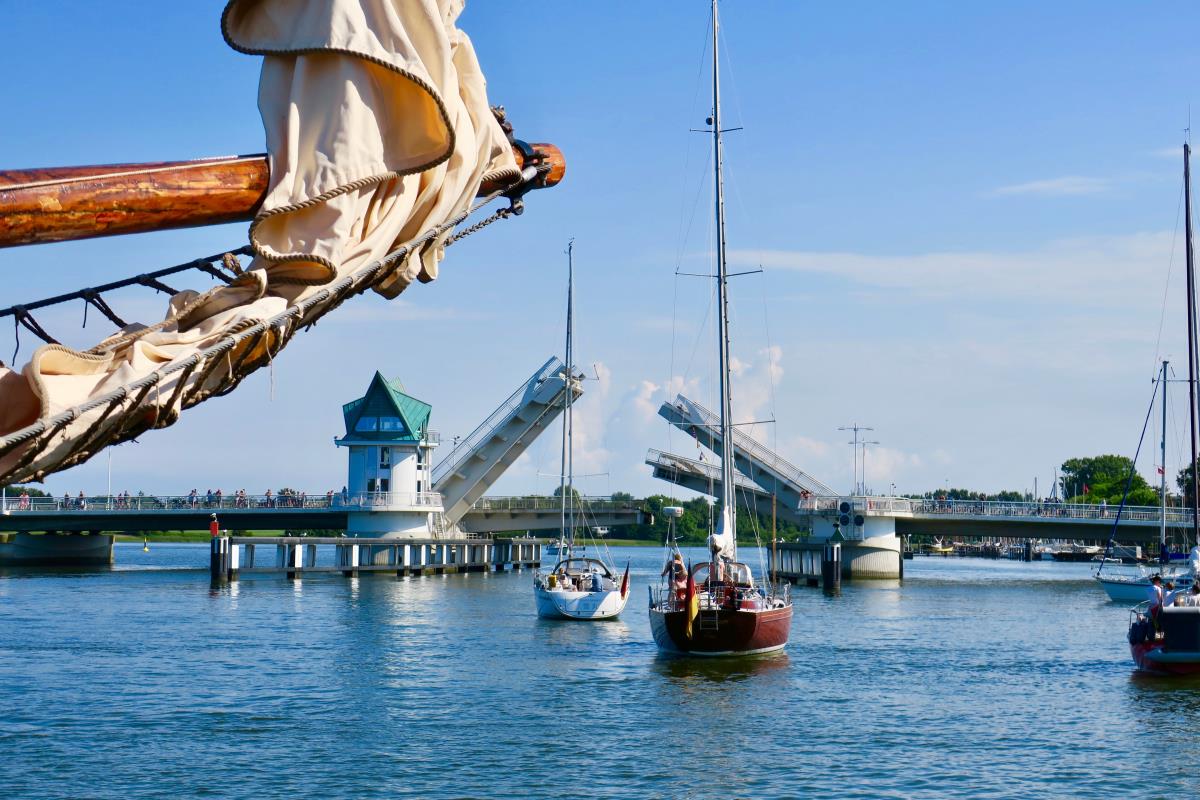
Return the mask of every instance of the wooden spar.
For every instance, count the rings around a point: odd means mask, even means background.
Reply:
[[[187,161],[17,170],[0,170],[0,247],[80,239],[251,220],[258,209],[270,183],[267,155],[258,154]],[[553,144],[516,142],[512,148],[519,168],[526,165],[528,151],[537,155],[550,167],[533,188],[550,188],[561,181],[566,171],[564,154]],[[503,187],[484,183],[479,194],[488,194]]]

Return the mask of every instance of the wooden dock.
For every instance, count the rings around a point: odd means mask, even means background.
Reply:
[[[340,574],[351,578],[365,573],[385,573],[398,577],[533,568],[540,566],[544,540],[529,538],[411,539],[348,537],[253,537],[219,536],[211,539],[210,570],[214,582],[236,581],[241,574],[273,573],[296,579],[307,573]],[[322,564],[321,555],[328,555],[328,547],[333,547],[332,560]],[[273,550],[269,563],[262,558],[261,549]]]

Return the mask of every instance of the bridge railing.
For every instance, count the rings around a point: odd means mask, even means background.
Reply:
[[[399,507],[434,508],[442,504],[442,495],[436,492],[411,493],[391,492],[375,492],[344,495],[338,491],[322,494],[268,495],[153,495],[62,497],[6,497],[5,511],[9,513],[39,512],[171,512],[270,509],[302,509],[307,510]],[[482,511],[553,511],[561,508],[561,501],[557,496],[515,496],[485,497],[475,503],[474,509]],[[579,497],[579,505],[590,511],[635,510],[638,506],[637,502],[601,497]]]
[[[854,511],[882,514],[896,513],[998,518],[1031,518],[1085,520],[1115,520],[1119,508],[1115,505],[1081,504],[1037,501],[1029,502],[1007,501],[957,500],[929,498],[923,499],[877,496],[831,497],[822,496],[803,499],[799,508],[819,512],[837,512],[843,502],[851,503]],[[1159,506],[1126,506],[1121,512],[1121,521],[1140,522],[1159,522],[1163,514]],[[1168,526],[1191,526],[1192,518],[1190,509],[1168,508],[1166,514]]]
[[[311,495],[298,493],[281,495],[185,495],[138,495],[66,497],[33,497],[25,498],[10,496],[6,498],[5,511],[10,513],[31,512],[102,512],[106,511],[121,512],[137,511],[160,512],[248,509],[324,509],[347,504],[339,493]]]
[[[923,499],[911,501],[913,513],[933,515],[953,515],[983,517],[1066,519],[1080,520],[1115,520],[1118,512],[1118,505],[1074,504],[1051,502],[1023,502]],[[1126,506],[1121,512],[1121,519],[1126,521],[1157,522],[1162,518],[1162,509],[1157,506]],[[1169,507],[1166,511],[1167,524],[1175,526],[1192,524],[1191,510]]]
[[[486,512],[513,511],[519,512],[530,511],[555,511],[561,508],[561,498],[550,496],[513,496],[509,497],[483,497],[472,506],[473,510]],[[622,511],[635,510],[638,506],[634,501],[614,500],[610,497],[578,497],[576,507],[593,513],[599,511]]]

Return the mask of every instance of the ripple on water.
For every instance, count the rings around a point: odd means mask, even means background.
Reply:
[[[1106,603],[1085,570],[1069,565],[924,559],[909,563],[906,582],[846,584],[840,598],[798,588],[791,646],[782,654],[732,662],[661,657],[652,645],[642,598],[662,563],[657,549],[621,550],[632,562],[633,598],[621,621],[593,625],[542,621],[534,616],[529,572],[413,579],[327,577],[292,583],[259,575],[211,592],[205,572],[182,569],[205,563],[204,546],[156,546],[148,553],[117,549],[128,570],[31,573],[0,578],[0,783],[9,797],[313,796],[430,797],[556,796],[566,793],[576,775],[588,774],[585,794],[594,797],[897,797],[1108,797],[1129,793],[1131,758],[1164,796],[1193,788],[1187,764],[1200,714],[1200,683],[1133,675],[1124,641],[1125,609]]]

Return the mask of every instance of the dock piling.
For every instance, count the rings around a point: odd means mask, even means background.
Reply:
[[[822,558],[821,569],[823,590],[827,593],[834,594],[840,593],[840,587],[842,571],[841,564],[841,543],[831,542],[825,545],[822,552]]]

